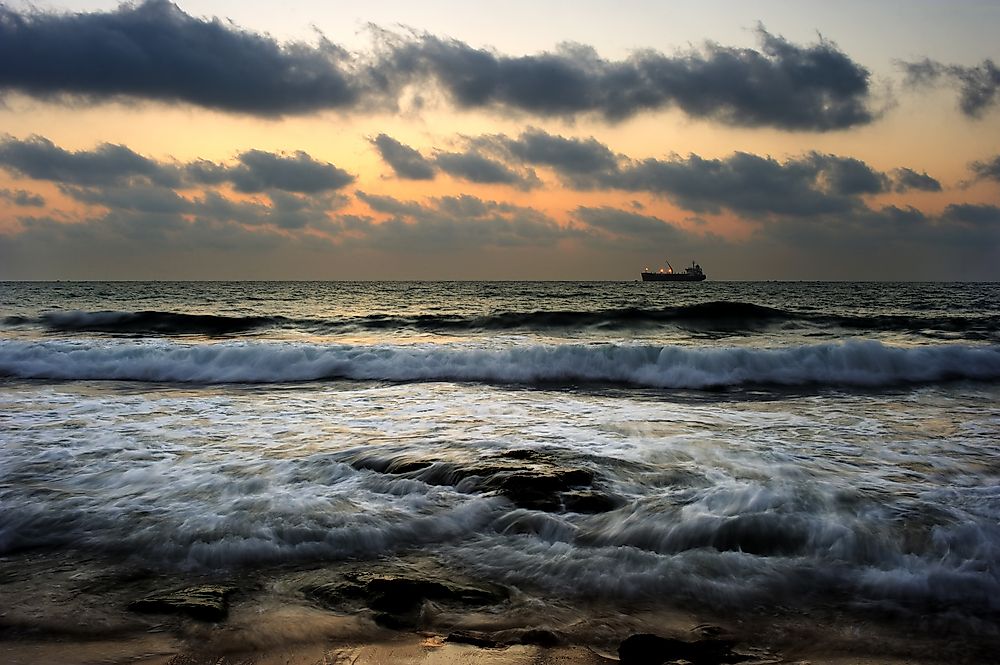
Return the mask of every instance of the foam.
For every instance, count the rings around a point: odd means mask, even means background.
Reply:
[[[25,379],[114,380],[205,384],[228,383],[281,383],[334,379],[404,381],[457,381],[526,384],[600,383],[659,388],[693,389],[761,385],[875,387],[965,379],[992,381],[1000,379],[1000,347],[951,344],[899,347],[868,340],[781,348],[687,347],[646,345],[524,345],[498,348],[464,345],[325,345],[279,342],[234,342],[187,344],[164,340],[85,340],[0,340],[0,375]]]

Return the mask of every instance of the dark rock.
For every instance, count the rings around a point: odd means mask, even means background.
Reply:
[[[543,468],[508,470],[498,471],[486,476],[482,484],[483,488],[493,490],[508,498],[519,507],[552,512],[561,509],[562,505],[561,493],[576,487],[589,486],[594,480],[592,472],[582,469],[553,467]]]
[[[446,641],[467,644],[485,648],[503,647],[515,644],[539,646],[549,648],[557,646],[563,642],[556,634],[551,631],[543,629],[529,629],[525,630],[509,630],[491,634],[478,631],[454,631],[447,636]]]
[[[572,490],[561,494],[564,509],[569,512],[592,514],[606,512],[619,508],[623,503],[619,498],[590,489]]]
[[[398,631],[414,629],[419,626],[420,620],[420,616],[418,611],[410,611],[403,613],[377,612],[372,616],[375,623],[385,628]]]
[[[464,492],[482,491],[495,492],[507,498],[520,508],[549,512],[567,510],[583,513],[605,512],[619,507],[621,501],[594,489],[595,475],[590,470],[569,465],[569,460],[555,452],[515,448],[495,457],[465,465],[452,462],[436,462],[403,456],[391,457],[366,457],[353,460],[352,467],[381,473],[403,475],[433,485],[453,486]]]
[[[529,629],[521,633],[518,637],[517,642],[526,645],[532,645],[550,648],[558,646],[564,641],[553,632],[545,629]]]
[[[537,461],[544,458],[544,454],[539,451],[531,449],[512,449],[501,454],[501,457],[518,460],[531,461]]]
[[[660,665],[672,661],[684,660],[696,665],[719,665],[725,663],[738,663],[748,658],[732,652],[733,641],[718,639],[703,639],[691,642],[649,634],[635,634],[625,639],[620,645],[618,651],[620,663],[624,665]]]
[[[505,645],[485,633],[474,631],[454,631],[447,636],[446,641],[451,642],[471,645],[483,648],[496,648]]]
[[[133,602],[128,605],[129,610],[144,613],[184,614],[198,620],[214,622],[225,620],[228,613],[228,597],[235,591],[234,587],[215,585],[201,585],[163,594],[150,596]]]
[[[331,609],[339,609],[349,600],[364,598],[365,590],[363,586],[352,582],[335,582],[324,584],[312,585],[302,588],[305,595],[310,598]]]
[[[433,465],[432,461],[408,458],[404,456],[394,457],[379,457],[374,456],[361,458],[351,462],[354,468],[360,470],[366,470],[397,475],[407,474],[422,470]]]
[[[354,611],[363,605],[374,611],[373,619],[381,626],[397,630],[412,629],[420,625],[424,601],[432,601],[446,605],[465,607],[478,607],[498,604],[507,600],[508,594],[506,589],[492,585],[453,581],[438,573],[413,570],[405,573],[385,573],[361,572],[345,573],[341,581],[303,587],[302,591],[308,597],[331,609],[342,611]]]
[[[413,577],[394,575],[379,575],[369,577],[364,581],[367,603],[372,609],[396,613],[405,612],[421,605],[425,599],[467,606],[480,606],[496,604],[508,599],[506,591],[499,588],[482,585],[463,584],[432,577]]]

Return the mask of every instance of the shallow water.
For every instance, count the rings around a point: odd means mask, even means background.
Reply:
[[[869,612],[872,616],[928,618],[981,634],[1000,610],[1000,287],[994,285],[707,284],[556,284],[3,284],[0,338],[0,555],[46,552],[110,555],[126,564],[194,574],[419,554],[468,576],[514,586],[542,599],[693,608],[723,614],[746,607]],[[601,511],[527,507],[482,484],[471,470],[527,449],[552,466],[591,471],[593,490],[611,502]]]

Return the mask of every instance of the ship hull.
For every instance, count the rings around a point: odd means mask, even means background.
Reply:
[[[687,282],[691,282],[702,281],[706,279],[706,275],[702,274],[672,273],[663,273],[641,272],[642,281]]]

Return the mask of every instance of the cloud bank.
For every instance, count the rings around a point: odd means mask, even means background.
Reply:
[[[744,152],[713,160],[695,155],[637,160],[615,153],[593,138],[566,138],[531,129],[518,136],[492,135],[466,138],[466,151],[478,150],[514,171],[537,167],[584,188],[605,188],[663,195],[694,215],[730,211],[749,224],[750,237],[733,241],[713,235],[709,225],[666,219],[652,212],[609,205],[580,206],[558,213],[470,195],[430,197],[419,201],[361,191],[345,192],[354,177],[305,153],[241,152],[229,162],[155,160],[121,145],[102,144],[91,150],[69,151],[42,137],[0,139],[0,168],[23,179],[53,183],[61,194],[88,207],[51,208],[31,189],[0,189],[0,199],[16,211],[16,223],[1,230],[4,264],[31,267],[34,257],[60,256],[64,260],[116,256],[160,258],[176,252],[238,257],[244,252],[386,252],[416,256],[468,256],[480,252],[548,252],[553,258],[571,247],[598,254],[641,254],[659,246],[696,257],[763,255],[782,251],[803,261],[850,257],[853,262],[882,261],[888,246],[894,251],[888,259],[900,277],[912,274],[907,266],[946,262],[973,276],[995,275],[995,248],[1000,245],[1000,206],[954,202],[935,215],[911,207],[877,206],[870,197],[910,186],[936,192],[933,177],[907,168],[883,172],[853,158],[812,152],[782,161]],[[427,159],[384,134],[373,140],[376,148],[388,146],[388,155],[441,171],[440,155]],[[986,178],[993,162],[981,165]]]
[[[549,52],[521,56],[504,54],[433,35],[373,30],[375,44],[368,54],[353,54],[323,38],[316,44],[278,42],[269,36],[240,29],[221,20],[195,18],[165,0],[148,0],[139,4],[124,4],[114,11],[66,14],[0,7],[0,89],[65,103],[136,99],[189,104],[223,111],[271,117],[331,110],[352,111],[396,107],[407,88],[436,88],[455,108],[550,117],[572,117],[587,113],[614,123],[647,111],[676,108],[691,116],[737,126],[768,127],[797,131],[831,131],[873,122],[871,73],[827,40],[802,46],[758,28],[758,49],[729,47],[713,43],[683,53],[665,54],[647,48],[618,61],[603,59],[590,45],[564,44]]]
[[[565,186],[582,191],[617,190],[663,196],[694,213],[717,213],[725,209],[752,219],[778,215],[804,217],[826,214],[855,212],[865,208],[864,197],[895,191],[942,191],[941,183],[930,175],[905,167],[882,173],[859,159],[815,152],[782,160],[738,151],[725,158],[708,159],[695,154],[681,157],[633,159],[613,152],[609,147],[593,138],[568,138],[532,128],[515,137],[500,134],[466,138],[465,159],[491,165],[493,177],[477,180],[458,169],[448,169],[440,154],[437,159],[424,158],[420,152],[382,134],[384,144],[392,147],[389,153],[378,146],[381,156],[398,177],[408,178],[407,171],[396,167],[395,152],[402,150],[432,175],[437,168],[473,181],[515,185],[525,189],[525,182],[515,176],[518,172],[530,174],[530,186],[542,186],[533,168],[548,168]]]

